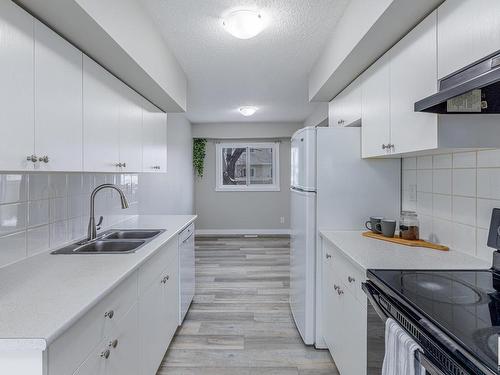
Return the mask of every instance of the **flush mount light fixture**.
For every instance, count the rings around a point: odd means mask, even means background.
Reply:
[[[246,117],[251,116],[257,112],[258,108],[254,106],[244,106],[239,108],[239,112],[244,116]]]
[[[222,23],[223,27],[233,36],[240,39],[249,39],[254,37],[260,33],[264,29],[265,25],[264,19],[261,13],[250,10],[238,10],[230,13],[223,18]]]

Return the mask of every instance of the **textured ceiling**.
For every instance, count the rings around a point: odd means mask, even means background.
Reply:
[[[161,0],[141,0],[159,26],[168,45],[174,53],[188,76],[188,117],[192,122],[279,121],[303,121],[311,112],[315,105],[308,103],[308,74],[342,14],[349,0]],[[254,39],[242,40],[234,38],[220,26],[221,16],[234,9],[258,9],[269,22],[265,30]],[[241,105],[254,105],[259,107],[257,114],[246,119],[236,111]]]

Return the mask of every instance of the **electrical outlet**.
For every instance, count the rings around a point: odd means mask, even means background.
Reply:
[[[285,223],[285,217],[281,216],[283,217],[280,217],[280,223],[283,224]]]

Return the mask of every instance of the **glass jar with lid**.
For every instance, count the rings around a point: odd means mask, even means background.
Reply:
[[[413,211],[402,211],[400,221],[400,238],[407,240],[419,240],[419,222],[417,213]]]

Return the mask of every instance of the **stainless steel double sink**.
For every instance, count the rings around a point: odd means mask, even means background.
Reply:
[[[164,229],[146,229],[142,230],[138,229],[121,229],[119,230],[109,230],[98,236],[95,240],[89,241],[81,241],[64,247],[54,251],[50,254],[116,254],[133,253],[150,241],[165,231]]]

